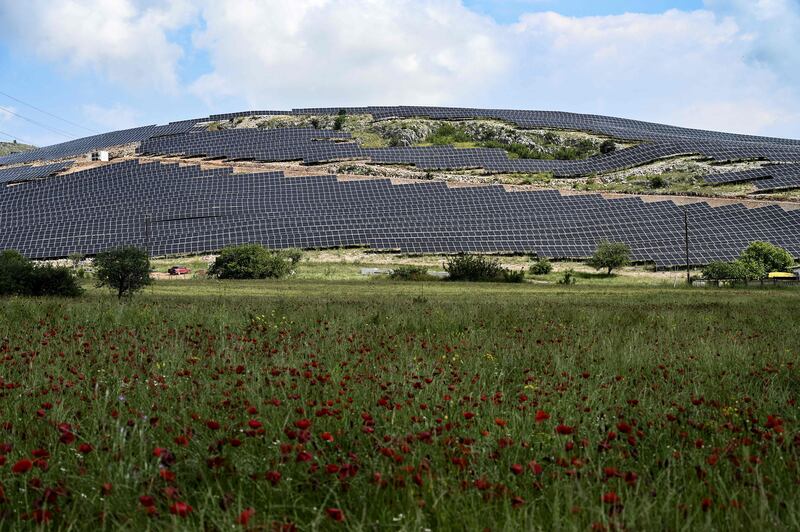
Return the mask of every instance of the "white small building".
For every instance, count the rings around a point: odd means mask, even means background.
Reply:
[[[109,151],[94,151],[89,153],[87,157],[89,161],[96,162],[109,162]]]

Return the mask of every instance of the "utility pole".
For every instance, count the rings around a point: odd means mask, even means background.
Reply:
[[[685,241],[685,253],[686,267],[687,283],[691,285],[690,264],[689,236],[688,223],[688,210],[684,207],[684,219]]]

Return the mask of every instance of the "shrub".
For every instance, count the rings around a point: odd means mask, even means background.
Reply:
[[[602,142],[599,149],[601,154],[608,154],[613,153],[616,149],[616,145],[614,141],[609,139]]]
[[[73,269],[78,269],[81,262],[85,259],[85,255],[81,253],[75,252],[67,256],[68,259],[72,264]]]
[[[25,294],[28,289],[28,282],[32,274],[33,267],[32,263],[16,251],[12,250],[0,251],[0,295],[4,295]]]
[[[126,246],[113,249],[98,254],[94,259],[95,273],[98,280],[98,286],[106,286],[117,291],[118,298],[132,294],[150,283],[150,266],[149,257],[146,251],[132,246]]]
[[[338,131],[342,129],[345,123],[347,113],[345,109],[341,109],[338,114],[334,122],[333,129]]]
[[[668,186],[668,182],[663,176],[657,175],[651,177],[648,182],[650,187],[654,189],[659,189]]]
[[[274,252],[256,244],[240,245],[223,249],[209,270],[208,275],[223,279],[253,279],[282,278],[290,272],[292,260],[285,252]]]
[[[723,280],[732,280],[745,281],[759,279],[764,277],[766,273],[762,267],[754,262],[741,260],[737,260],[732,262],[725,262],[721,261],[713,262],[704,267],[702,271],[703,278],[716,281]]]
[[[419,266],[412,266],[402,265],[404,266],[399,266],[393,269],[392,273],[390,274],[390,278],[394,280],[411,281],[422,281],[433,280],[437,279],[427,273],[427,268]]]
[[[448,280],[456,281],[491,282],[521,282],[524,277],[524,273],[517,273],[506,269],[501,266],[498,259],[488,257],[483,255],[467,254],[462,253],[451,258],[444,266],[445,271],[449,274]]]
[[[303,251],[298,248],[288,248],[281,251],[285,258],[289,260],[293,266],[301,261],[303,257]]]
[[[607,269],[607,274],[611,276],[612,270],[629,264],[630,249],[625,243],[613,243],[606,241],[602,241],[598,246],[593,256],[587,262],[588,265],[598,270]]]
[[[740,260],[751,262],[760,266],[765,271],[764,275],[773,272],[790,271],[794,265],[795,261],[791,254],[785,250],[779,247],[769,243],[760,241],[754,241],[740,254]]]
[[[45,266],[37,266],[32,269],[28,284],[28,290],[27,295],[38,296],[50,296],[73,297],[80,296],[83,292],[74,273],[68,267],[56,267],[47,265]]]
[[[60,296],[73,297],[81,295],[83,291],[71,270],[65,267],[37,266],[17,252],[8,250],[0,253],[0,295]]]
[[[532,275],[545,275],[551,273],[553,268],[549,260],[545,258],[542,258],[535,261],[529,268],[529,273]]]
[[[504,269],[502,273],[503,275],[503,282],[512,283],[520,283],[524,282],[525,274],[523,270],[514,270]]]
[[[426,138],[426,142],[436,145],[451,145],[460,142],[469,142],[473,140],[466,132],[463,128],[457,127],[452,124],[446,123],[439,126],[434,133],[430,135]]]
[[[576,277],[575,272],[571,269],[564,271],[562,278],[557,281],[558,284],[565,285],[572,285],[576,284]]]

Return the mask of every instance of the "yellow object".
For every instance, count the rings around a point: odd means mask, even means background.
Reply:
[[[794,279],[798,277],[794,274],[792,273],[780,272],[772,272],[767,275],[771,279]]]

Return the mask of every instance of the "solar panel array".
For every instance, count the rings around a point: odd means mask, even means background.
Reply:
[[[647,203],[638,198],[606,199],[598,195],[561,196],[557,191],[509,192],[499,186],[450,188],[438,181],[396,185],[385,179],[340,181],[334,176],[288,178],[279,173],[233,174],[231,169],[203,170],[197,166],[129,161],[0,190],[0,249],[17,249],[31,258],[55,258],[78,252],[90,255],[118,245],[135,245],[147,248],[152,255],[212,252],[228,245],[257,242],[271,248],[322,248],[365,246],[375,249],[422,253],[487,252],[534,252],[550,258],[586,258],[603,239],[628,243],[635,261],[650,261],[663,268],[684,263],[684,212],[688,212],[692,263],[700,265],[716,259],[732,259],[753,240],[768,240],[800,257],[800,211],[788,212],[777,206],[748,209],[740,205],[713,208],[704,202],[681,208],[670,201]]]
[[[142,141],[154,134],[157,126],[146,126],[137,128],[87,137],[47,147],[0,157],[0,165],[7,165],[27,162],[53,160],[78,156],[95,150]]]
[[[28,181],[47,177],[67,169],[73,164],[69,162],[40,166],[23,166],[4,169],[0,168],[0,185]]]
[[[701,155],[719,162],[758,159],[782,163],[800,163],[800,140],[733,134],[691,129],[604,116],[556,112],[538,111],[397,106],[389,107],[311,108],[288,111],[248,111],[215,115],[208,118],[175,122],[162,126],[152,126],[91,137],[24,153],[0,158],[0,165],[72,157],[95,149],[142,141],[141,154],[186,155],[266,161],[301,160],[308,164],[353,159],[366,159],[377,163],[414,165],[425,170],[451,170],[479,168],[492,172],[551,172],[557,177],[571,177],[605,173],[632,167],[679,155]],[[580,130],[643,143],[633,147],[579,161],[510,159],[503,149],[457,149],[445,147],[362,149],[345,134],[330,136],[320,133],[311,136],[300,128],[273,134],[258,130],[245,130],[208,132],[197,126],[199,122],[225,120],[238,117],[266,115],[308,115],[337,114],[342,110],[352,114],[370,114],[377,119],[424,117],[434,119],[459,120],[485,118],[504,120],[523,128]],[[787,178],[771,183],[784,188],[792,188],[796,180]],[[320,138],[348,139],[352,142],[315,142]]]
[[[783,164],[781,165],[768,165],[758,168],[735,172],[711,174],[704,177],[705,182],[711,184],[733,184],[753,181],[757,191],[762,192],[786,189],[800,188],[800,164]]]

